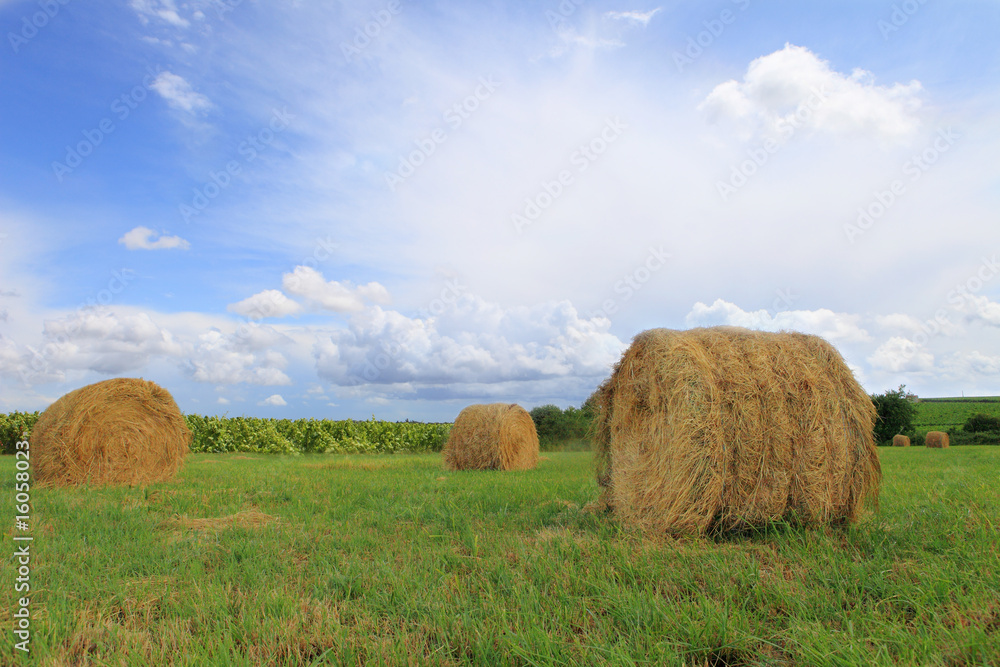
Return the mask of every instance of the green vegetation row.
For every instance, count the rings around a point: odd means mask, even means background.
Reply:
[[[234,452],[291,454],[298,453],[371,453],[428,452],[441,451],[447,439],[451,424],[379,421],[373,418],[369,421],[300,419],[300,420],[186,415],[185,419],[193,435],[191,452],[210,453]],[[0,440],[5,454],[13,453],[16,441],[29,432],[39,417],[39,413],[14,412],[0,417]]]
[[[897,389],[871,396],[876,408],[878,417],[875,427],[875,440],[878,445],[889,445],[894,435],[901,434],[909,436],[913,445],[922,446],[928,431],[935,430],[948,432],[951,446],[962,445],[1000,445],[1000,402],[992,398],[955,400],[943,399],[911,400],[917,398],[907,393],[904,384]]]
[[[450,424],[429,424],[414,422],[389,422],[372,419],[367,421],[302,419],[298,420],[186,415],[186,419],[194,435],[192,452],[320,453],[379,453],[440,451],[447,440]],[[875,433],[878,444],[887,444],[897,432],[910,436],[914,445],[922,445],[927,430],[948,431],[953,446],[969,444],[1000,445],[1000,398],[921,399],[915,402],[908,400],[904,387],[871,396],[880,414]],[[589,402],[579,407],[562,409],[554,405],[539,406],[530,411],[538,433],[541,449],[548,451],[588,446],[586,442],[595,411]],[[0,445],[3,454],[11,454],[22,433],[29,433],[39,416],[39,412],[15,412],[0,416]]]

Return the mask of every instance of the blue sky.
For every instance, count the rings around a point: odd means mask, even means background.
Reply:
[[[0,411],[41,409],[72,388],[115,376],[146,377],[170,389],[184,412],[270,416],[450,420],[469,402],[580,405],[639,330],[726,324],[820,334],[837,347],[870,393],[904,384],[924,396],[1000,395],[1000,171],[1000,56],[995,46],[1000,10],[997,2],[612,2],[472,3],[135,0],[115,3],[0,0]]]

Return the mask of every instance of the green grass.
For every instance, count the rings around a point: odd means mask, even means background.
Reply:
[[[984,398],[959,398],[923,399],[915,405],[917,411],[913,426],[917,432],[923,434],[930,430],[939,430],[946,431],[952,428],[959,429],[964,425],[967,419],[975,414],[980,413],[1000,417],[1000,397],[986,397]]]
[[[779,525],[755,534],[699,539],[643,536],[621,528],[610,518],[580,511],[597,493],[588,452],[547,453],[535,471],[512,473],[444,472],[436,455],[342,456],[192,455],[176,481],[143,489],[41,489],[33,491],[33,664],[54,665],[605,665],[1000,665],[1000,484],[1000,448],[967,447],[947,450],[881,449],[885,476],[880,513],[848,529],[807,530]],[[0,459],[4,498],[13,497],[13,458]],[[13,591],[13,567],[0,569],[0,589]],[[9,630],[0,646],[0,664],[13,653]],[[0,610],[3,627],[12,627],[9,603]],[[10,527],[3,544],[13,553]]]

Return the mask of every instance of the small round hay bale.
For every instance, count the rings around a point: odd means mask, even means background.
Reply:
[[[31,434],[35,481],[41,486],[58,486],[88,483],[94,485],[140,485],[169,480],[176,473],[189,449],[192,435],[181,413],[169,392],[156,384],[142,379],[118,378],[92,384],[70,392],[53,403],[40,417]]]
[[[910,439],[907,435],[898,434],[893,437],[892,443],[894,447],[910,447],[911,445]]]
[[[451,470],[481,469],[486,470],[523,470],[535,468],[539,457],[539,441],[533,421],[529,413],[517,404],[495,403],[470,405],[461,411],[452,428],[443,452],[446,467]]]
[[[925,441],[925,447],[930,448],[948,448],[950,445],[950,439],[948,433],[939,431],[930,431],[926,434]]]
[[[812,525],[856,520],[865,501],[877,506],[881,469],[873,438],[875,407],[837,351],[821,338],[798,333],[768,333],[732,327],[715,327],[682,331],[655,329],[639,333],[598,392],[594,434],[598,482],[602,489],[601,499],[624,523],[653,532],[692,533],[743,528],[785,519]]]

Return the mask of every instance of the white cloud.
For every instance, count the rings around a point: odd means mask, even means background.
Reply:
[[[367,302],[382,304],[388,303],[390,298],[387,290],[379,283],[373,282],[355,287],[351,282],[326,281],[322,273],[308,266],[297,266],[292,273],[286,273],[283,277],[283,287],[286,292],[302,297],[322,308],[336,312],[356,312],[362,310]]]
[[[991,300],[985,296],[974,296],[970,295],[966,297],[964,310],[972,320],[978,320],[990,325],[996,326],[1000,326],[1000,303]]]
[[[191,85],[181,76],[166,71],[159,74],[152,84],[151,87],[163,97],[172,108],[191,113],[208,110],[213,106],[207,97],[194,91]]]
[[[189,21],[180,16],[176,4],[173,0],[131,0],[130,5],[136,12],[140,20],[143,24],[147,24],[151,18],[156,19],[177,27],[185,28],[190,25]]]
[[[605,13],[605,16],[614,20],[620,20],[641,25],[646,28],[653,16],[663,9],[659,7],[646,12],[641,12],[636,10],[628,11],[610,11]]]
[[[699,107],[713,120],[734,120],[747,137],[757,133],[775,137],[788,136],[789,128],[804,127],[840,134],[870,134],[882,139],[900,139],[909,137],[918,129],[920,122],[917,111],[920,107],[921,84],[916,80],[906,84],[896,83],[890,87],[875,85],[873,73],[857,68],[849,76],[838,72],[806,48],[787,44],[783,49],[756,59],[750,63],[742,82],[731,80],[716,86]]]
[[[978,374],[990,377],[995,377],[1000,375],[1000,356],[996,355],[986,355],[976,351],[971,351],[965,355],[965,361],[971,371]]]
[[[117,241],[130,250],[142,249],[146,250],[161,249],[179,249],[186,250],[190,248],[189,242],[178,236],[172,236],[160,235],[158,239],[152,240],[156,233],[152,230],[143,226],[138,226],[128,232]]]
[[[282,291],[272,289],[263,291],[236,303],[227,306],[228,311],[247,317],[252,320],[258,320],[268,317],[279,318],[298,313],[302,310],[301,304],[288,298]]]
[[[828,309],[783,311],[771,315],[767,310],[745,311],[736,305],[721,299],[717,299],[711,306],[697,301],[685,319],[686,325],[693,326],[729,325],[769,331],[790,330],[817,335],[832,342],[860,342],[870,340],[870,336],[866,330],[860,327],[860,316],[843,313],[836,313]]]
[[[880,329],[898,333],[903,333],[912,337],[923,331],[925,335],[938,335],[951,336],[964,333],[964,329],[947,318],[922,321],[915,317],[899,313],[894,313],[887,315],[877,315],[874,320]]]
[[[866,359],[871,366],[880,370],[898,373],[903,372],[920,372],[934,370],[934,355],[923,346],[918,346],[911,340],[901,337],[892,337],[880,346]]]
[[[468,386],[481,393],[486,387],[509,383],[588,378],[590,384],[606,376],[626,345],[607,331],[609,323],[604,318],[582,319],[568,301],[505,309],[474,296],[462,295],[452,309],[438,316],[420,319],[373,307],[351,318],[348,328],[318,337],[314,351],[318,375],[338,385],[372,384],[393,386],[393,392],[414,396],[451,396]]]
[[[188,372],[195,381],[224,385],[249,384],[268,386],[292,384],[292,379],[283,371],[287,366],[287,360],[284,355],[273,348],[279,344],[291,341],[271,327],[255,324],[248,324],[240,327],[236,333],[227,335],[217,330],[208,331],[200,335],[190,358],[184,363]]]
[[[60,318],[45,321],[43,332],[45,342],[40,352],[46,368],[61,372],[65,370],[91,370],[107,374],[118,374],[143,368],[153,356],[182,356],[185,351],[184,346],[175,339],[171,332],[157,326],[146,313],[121,314],[105,309],[85,309]]]
[[[226,398],[221,396],[217,398],[217,403],[221,405],[229,405],[230,401]]]
[[[286,406],[287,403],[283,397],[279,394],[274,394],[259,402],[258,401],[258,405],[263,406]]]

